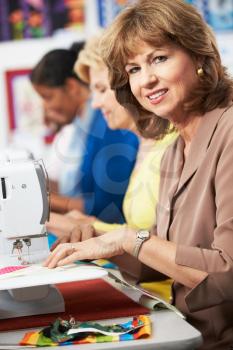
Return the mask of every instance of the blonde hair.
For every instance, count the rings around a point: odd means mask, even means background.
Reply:
[[[90,84],[89,72],[90,68],[101,69],[105,68],[106,66],[103,61],[100,52],[99,44],[100,42],[100,36],[96,36],[87,41],[87,42],[83,49],[80,53],[78,58],[74,66],[74,70],[76,74],[80,77],[80,79],[86,83]]]
[[[107,30],[102,39],[101,46],[101,54],[104,61],[108,67],[111,87],[116,91],[116,96],[119,103],[123,104],[126,108],[131,109],[137,110],[136,117],[136,122],[139,130],[144,137],[151,137],[160,138],[170,131],[169,126],[169,122],[145,110],[136,100],[131,91],[128,80],[128,76],[125,70],[125,66],[129,58],[135,56],[138,52],[140,41],[144,41],[151,46],[156,47],[160,47],[172,43],[185,50],[196,63],[199,62],[203,70],[204,74],[199,77],[198,85],[190,95],[188,101],[185,105],[186,110],[191,113],[193,112],[203,114],[217,107],[223,107],[229,104],[232,99],[232,80],[228,75],[225,68],[222,65],[213,32],[204,21],[196,9],[192,6],[180,0],[142,0],[133,5],[128,7],[118,15],[114,22]]]

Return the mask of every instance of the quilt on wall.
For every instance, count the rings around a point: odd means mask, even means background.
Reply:
[[[83,29],[85,22],[85,0],[0,0],[0,41],[34,38],[48,37],[58,30],[72,28],[79,29]]]

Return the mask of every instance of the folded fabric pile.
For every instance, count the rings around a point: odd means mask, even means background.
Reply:
[[[78,344],[93,343],[112,342],[132,340],[149,337],[151,334],[151,325],[150,318],[145,315],[141,315],[136,317],[127,322],[119,324],[105,325],[94,322],[78,322],[71,318],[68,322],[67,320],[57,319],[52,325],[37,332],[30,332],[26,333],[20,343],[21,346],[31,345],[40,347],[45,346],[59,346]]]

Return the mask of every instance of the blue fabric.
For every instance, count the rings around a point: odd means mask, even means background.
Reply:
[[[57,238],[57,236],[52,233],[48,232],[48,245],[50,249],[52,245],[56,242]]]
[[[124,222],[122,207],[123,198],[126,191],[131,173],[134,166],[139,143],[137,137],[131,132],[124,130],[113,130],[109,129],[100,111],[95,111],[95,116],[90,127],[89,133],[86,139],[86,147],[82,165],[80,169],[81,179],[77,185],[81,191],[84,201],[85,213],[89,215],[93,215],[104,221],[111,223],[120,223]]]

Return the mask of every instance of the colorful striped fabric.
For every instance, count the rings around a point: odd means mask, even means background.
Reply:
[[[78,344],[112,342],[135,340],[142,338],[148,338],[151,334],[151,322],[149,316],[141,315],[134,318],[127,322],[119,324],[105,325],[93,322],[77,323],[71,327],[71,322],[57,319],[50,327],[47,327],[37,332],[29,332],[25,334],[19,345],[24,346],[35,346],[39,347],[46,346],[60,346]]]
[[[92,260],[92,263],[96,265],[104,268],[108,268],[117,270],[118,268],[118,266],[110,261],[106,259],[95,259],[97,260]]]
[[[95,259],[97,260],[88,261],[90,262],[84,261],[76,261],[75,263],[78,265],[87,265],[87,264],[99,266],[99,267],[111,269],[118,270],[118,266],[110,261],[106,259]]]

